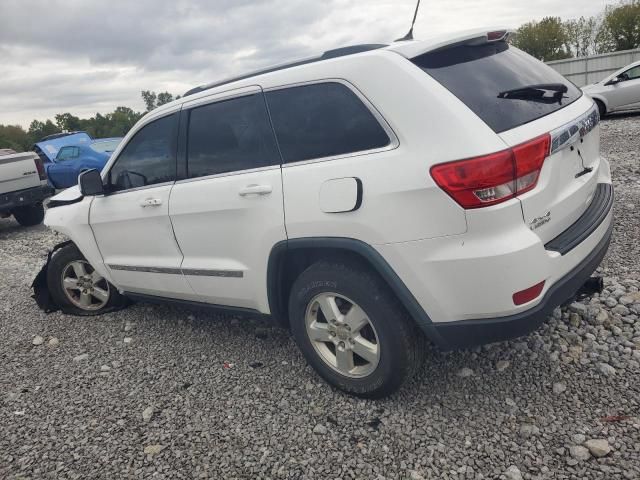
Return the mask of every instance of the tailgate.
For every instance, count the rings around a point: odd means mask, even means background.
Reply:
[[[32,152],[23,153],[0,157],[0,193],[5,193],[17,191],[40,186],[41,182],[36,163],[37,155]]]
[[[570,227],[583,215],[589,206],[596,192],[601,164],[600,155],[599,115],[596,106],[586,96],[567,107],[524,126],[502,133],[501,137],[509,146],[514,146],[543,133],[551,133],[551,152],[544,162],[536,188],[518,197],[521,203],[525,223],[544,243],[548,243]]]

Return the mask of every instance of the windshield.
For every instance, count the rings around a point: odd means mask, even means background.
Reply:
[[[508,130],[540,118],[563,108],[581,97],[582,93],[576,86],[554,70],[541,62],[504,42],[497,42],[479,46],[459,46],[425,54],[413,59],[414,63],[444,86],[463,102],[497,133]],[[542,95],[532,91],[509,95],[504,93],[525,89],[532,86],[551,86],[553,91]],[[559,85],[567,86],[561,97],[555,94]]]
[[[121,141],[121,139],[117,139],[94,142],[91,146],[92,149],[98,152],[105,153],[112,153],[117,147]]]

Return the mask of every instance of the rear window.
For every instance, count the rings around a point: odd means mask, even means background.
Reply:
[[[465,104],[497,133],[502,132],[533,121],[563,108],[581,97],[582,93],[577,87],[551,68],[521,51],[503,42],[498,42],[479,46],[460,46],[425,54],[414,58],[413,62],[445,87]],[[560,100],[553,98],[554,92],[545,93],[545,97],[533,99],[499,98],[500,93],[533,85],[558,83],[566,85],[568,90]]]

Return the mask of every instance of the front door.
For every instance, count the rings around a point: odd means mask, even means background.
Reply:
[[[178,114],[174,113],[148,123],[135,133],[121,151],[109,170],[106,180],[108,193],[94,198],[90,211],[90,224],[104,261],[118,287],[126,291],[166,297],[189,299],[193,297],[193,292],[181,272],[182,254],[176,242],[168,214],[170,193],[176,177],[176,143]]]
[[[626,79],[608,87],[609,91],[606,95],[611,109],[617,109],[634,108],[640,105],[640,65],[628,70],[621,75]]]
[[[169,212],[179,246],[184,255],[182,270],[192,288],[203,302],[268,312],[266,281],[267,262],[273,245],[286,238],[284,220],[280,158],[268,117],[262,92],[258,86],[234,91],[233,96],[217,95],[183,104],[183,118],[188,117],[188,127],[182,134],[180,141],[184,143],[185,179],[178,181],[172,189]]]
[[[77,162],[79,155],[79,147],[75,146],[65,146],[60,149],[56,157],[55,162],[50,163],[47,172],[48,177],[53,186],[57,188],[66,188],[75,185],[77,182],[78,175],[77,168]]]

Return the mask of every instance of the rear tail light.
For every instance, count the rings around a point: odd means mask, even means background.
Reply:
[[[41,158],[39,157],[38,157],[34,159],[36,167],[40,180],[46,180],[47,178],[44,166]]]
[[[431,174],[437,184],[458,203],[464,208],[470,209],[483,207],[498,204],[535,188],[544,161],[549,154],[551,137],[548,133],[540,137],[507,150],[484,156],[436,165],[431,168]]]
[[[535,285],[519,292],[514,293],[512,297],[513,301],[516,306],[525,304],[533,300],[538,297],[541,293],[545,284],[545,280]]]

